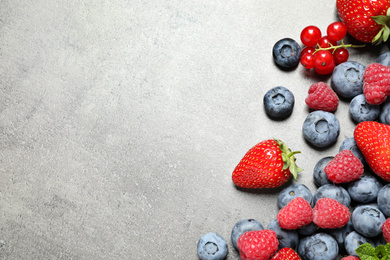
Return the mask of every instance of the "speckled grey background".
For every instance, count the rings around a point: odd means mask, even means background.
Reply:
[[[348,114],[348,101],[342,101],[336,113],[342,127],[338,142],[325,150],[314,149],[303,140],[301,126],[309,111],[304,102],[309,85],[320,80],[330,83],[330,78],[305,72],[301,66],[292,71],[281,71],[273,62],[271,53],[274,42],[288,36],[299,41],[300,31],[309,24],[317,25],[324,32],[328,24],[336,20],[335,1],[289,1],[243,0],[239,1],[181,0],[114,0],[110,1],[52,0],[0,0],[0,226],[0,259],[196,259],[196,242],[206,232],[217,232],[229,241],[229,260],[239,258],[230,241],[230,231],[238,220],[249,217],[259,219],[265,226],[277,216],[276,191],[247,192],[236,189],[231,181],[231,172],[247,150],[261,140],[274,137],[282,139],[293,149],[303,151],[297,157],[297,164],[305,169],[297,180],[314,190],[312,171],[316,162],[323,157],[336,154],[343,139],[352,136],[354,125]],[[295,94],[296,102],[293,114],[284,121],[273,121],[264,114],[262,99],[267,90],[278,85],[286,86]],[[389,48],[382,46],[374,49],[352,50],[350,59],[367,64]]]

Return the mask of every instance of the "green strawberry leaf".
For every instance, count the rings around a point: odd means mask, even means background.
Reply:
[[[385,245],[378,245],[375,249],[370,243],[366,243],[361,245],[355,250],[357,254],[360,258],[362,260],[390,260],[390,242]]]
[[[383,32],[383,37],[382,37],[384,42],[386,42],[388,39],[390,34],[390,30],[389,27],[385,26],[382,28],[384,29]]]
[[[296,151],[292,152],[290,148],[282,141],[277,139],[273,139],[279,144],[279,147],[282,152],[282,159],[284,163],[283,168],[283,170],[289,169],[290,172],[295,180],[297,179],[297,175],[299,171],[300,172],[304,170],[300,168],[295,164],[296,159],[294,155],[295,154],[300,153],[300,151]]]

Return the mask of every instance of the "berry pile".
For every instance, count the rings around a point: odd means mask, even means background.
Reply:
[[[302,133],[307,142],[315,147],[323,148],[335,143],[340,133],[340,124],[335,114],[341,98],[346,101],[350,100],[349,112],[352,120],[356,123],[353,136],[343,141],[337,154],[324,157],[317,162],[313,171],[313,180],[317,189],[314,193],[306,186],[297,182],[293,182],[279,192],[277,199],[278,214],[266,227],[256,219],[244,219],[236,222],[231,232],[231,243],[242,259],[254,260],[283,259],[305,260],[318,259],[390,259],[390,97],[390,51],[380,55],[375,62],[366,66],[355,61],[348,61],[349,57],[348,47],[362,47],[362,45],[344,44],[343,40],[347,33],[364,42],[377,42],[386,41],[390,34],[390,30],[387,26],[389,19],[381,17],[359,17],[363,1],[356,1],[356,11],[349,12],[350,0],[337,0],[337,7],[341,21],[329,24],[324,37],[318,27],[311,25],[303,29],[300,36],[303,48],[294,40],[290,38],[281,39],[273,46],[273,57],[276,65],[283,69],[292,69],[300,63],[307,69],[313,69],[320,74],[332,74],[330,85],[320,81],[311,85],[305,102],[311,111],[303,122]],[[232,173],[232,180],[237,187],[251,189],[280,187],[302,170],[296,164],[295,153],[282,140],[270,139],[258,143],[246,153]],[[264,110],[270,118],[284,119],[292,114],[295,101],[293,93],[285,87],[278,86],[269,90],[264,96]],[[203,260],[225,259],[228,253],[228,242],[216,233],[208,233],[198,241],[198,257]],[[386,1],[374,7],[369,4],[363,8],[370,14],[384,15],[390,6],[390,1]],[[375,27],[370,19],[379,22]],[[369,26],[363,26],[358,30],[360,22]],[[351,15],[358,15],[352,20]]]

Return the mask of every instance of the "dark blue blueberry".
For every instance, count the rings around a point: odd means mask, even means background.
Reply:
[[[376,248],[379,245],[386,245],[387,243],[387,242],[384,237],[383,234],[380,234],[380,235],[374,238],[373,237],[373,241],[375,245]]]
[[[352,222],[355,230],[362,235],[366,237],[373,237],[377,236],[382,233],[382,226],[386,219],[382,212],[376,207],[368,205],[362,205],[355,208],[352,213]]]
[[[296,250],[297,247],[299,242],[299,237],[297,231],[293,230],[291,230],[281,229],[277,220],[273,220],[268,224],[267,229],[273,230],[277,235],[278,240],[279,244],[278,248],[280,249],[286,247],[292,248],[292,249]]]
[[[384,124],[390,125],[390,98],[388,98],[382,105],[381,111],[379,117],[379,121]]]
[[[258,221],[254,219],[245,219],[238,221],[233,228],[231,234],[231,240],[233,244],[233,245],[238,251],[237,242],[238,240],[241,235],[248,231],[264,230],[262,229],[264,229],[262,224]]]
[[[223,237],[218,234],[214,233],[208,233],[203,236],[202,236],[198,242],[197,247],[197,252],[200,260],[222,260],[226,258],[228,251],[228,246],[226,241]]]
[[[325,229],[325,232],[328,233],[333,236],[336,240],[338,244],[340,249],[344,249],[345,247],[344,245],[346,236],[354,230],[351,218],[350,218],[348,223],[343,227],[342,228],[330,229]]]
[[[313,197],[313,205],[315,205],[319,198],[330,198],[334,199],[338,201],[342,204],[348,207],[351,205],[351,198],[348,192],[343,187],[332,184],[327,184],[320,186],[314,194]]]
[[[379,56],[378,57],[375,62],[375,63],[379,63],[385,66],[390,66],[390,51],[384,53]]]
[[[328,178],[325,172],[324,173],[324,169],[329,162],[334,159],[334,156],[327,156],[329,157],[324,157],[317,162],[314,168],[313,175],[314,181],[317,186],[318,187],[319,187],[326,184],[332,184],[332,183]]]
[[[363,93],[363,75],[366,67],[358,62],[352,61],[347,61],[336,66],[333,72],[331,81],[331,85],[333,89],[336,93],[342,97],[347,98],[352,98],[358,95]]]
[[[319,227],[313,222],[310,223],[310,224],[303,226],[297,229],[298,234],[302,236],[310,236],[316,233],[319,229]]]
[[[330,235],[323,232],[321,232],[314,235],[303,238],[300,242],[298,248],[298,253],[303,260],[332,260],[337,258],[339,252],[338,242]]]
[[[349,110],[352,119],[358,123],[365,121],[373,121],[377,119],[380,113],[380,106],[378,105],[372,105],[367,103],[364,94],[359,94],[352,99],[350,103]]]
[[[311,205],[313,196],[311,191],[308,187],[303,184],[302,184],[295,182],[288,186],[283,189],[279,194],[277,200],[277,204],[280,209],[287,205],[292,199],[299,197],[301,197],[308,201]]]
[[[273,46],[273,58],[276,64],[282,67],[283,68],[290,69],[295,67],[299,64],[301,55],[301,48],[299,44],[293,39],[289,38],[284,38],[280,40]]]
[[[344,246],[347,253],[352,256],[358,256],[355,250],[361,245],[367,243],[374,245],[374,242],[370,239],[362,235],[355,231],[353,231],[347,235],[345,239]]]
[[[381,188],[378,193],[377,201],[378,207],[387,218],[390,217],[390,184],[387,184]]]
[[[366,175],[363,175],[359,178],[349,183],[348,186],[347,190],[350,195],[352,200],[359,203],[367,203],[371,202],[376,201],[378,194],[379,191],[383,186],[378,180],[377,178],[371,175],[364,174]]]
[[[309,114],[305,120],[302,128],[304,137],[308,142],[317,147],[324,147],[328,146],[336,141],[339,135],[340,131],[340,125],[338,120],[334,114],[329,112],[321,111],[314,111]]]
[[[287,117],[292,113],[295,101],[294,96],[292,92],[286,88],[282,86],[278,86],[269,90],[264,96],[263,100],[265,111],[269,116],[277,118],[283,118]]]
[[[339,151],[346,150],[351,150],[354,155],[359,158],[362,163],[364,164],[366,161],[361,151],[357,145],[356,141],[355,141],[354,137],[350,137],[350,138],[345,139],[340,146]]]

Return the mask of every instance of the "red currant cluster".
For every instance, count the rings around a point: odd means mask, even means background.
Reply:
[[[327,26],[327,35],[323,36],[320,29],[313,25],[308,26],[303,29],[300,36],[302,44],[305,46],[301,53],[301,64],[307,69],[313,69],[319,74],[329,74],[334,70],[335,66],[348,60],[349,54],[347,47],[364,47],[359,45],[344,44],[343,40],[347,33],[347,30],[345,26],[342,22],[334,22]],[[339,40],[341,45],[337,45]]]

